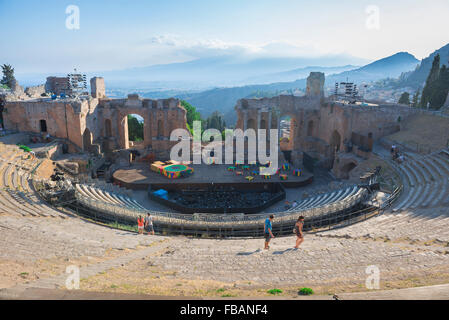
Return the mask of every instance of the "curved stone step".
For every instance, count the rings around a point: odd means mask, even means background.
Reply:
[[[12,191],[10,191],[10,195],[12,199],[14,199],[15,203],[17,203],[19,208],[31,214],[32,215],[46,217],[50,217],[51,215],[45,210],[41,210],[41,208],[37,208],[30,204],[28,199],[23,198],[21,195],[16,192]]]
[[[432,202],[433,204],[434,199],[438,197],[440,190],[442,190],[442,186],[444,186],[438,181],[439,182],[431,183],[430,186],[429,191],[426,198],[424,200],[423,198],[422,207],[428,207]]]
[[[438,205],[443,199],[446,195],[446,197],[449,196],[447,193],[448,182],[447,178],[446,180],[444,180],[438,195],[431,203],[431,207],[434,207]]]
[[[417,164],[418,162],[425,173],[427,178],[426,180],[428,184],[429,183],[439,180],[439,176],[438,174],[433,168],[426,160],[426,158],[421,158],[417,160]]]
[[[327,193],[317,202],[315,202],[313,206],[316,207],[318,207],[323,205],[327,202],[326,201],[332,200],[335,197],[337,193]],[[341,192],[340,190],[339,192]]]
[[[111,196],[109,193],[110,192],[105,191],[100,189],[99,192],[100,192],[108,199],[110,200],[108,201],[114,204],[119,204],[117,200],[116,200],[112,197]]]
[[[445,177],[449,176],[449,163],[447,163],[442,159],[439,157],[435,155],[430,158],[439,165],[445,172],[442,172],[442,176]]]
[[[416,176],[412,169],[405,163],[401,166],[398,166],[398,168],[406,177],[408,181],[409,185],[413,187],[417,185],[418,183]]]
[[[420,185],[413,191],[415,191],[413,195],[410,199],[408,203],[406,203],[404,207],[401,209],[407,209],[412,205],[415,203],[415,202],[419,197],[422,193],[424,188],[422,185]]]
[[[410,187],[407,196],[393,209],[393,212],[396,212],[401,210],[408,204],[410,200],[414,195],[416,191],[416,188],[414,187]]]
[[[293,210],[291,211],[301,210],[309,203],[313,201],[314,201],[315,197],[312,197],[305,199],[300,203],[302,204],[300,204],[294,208],[292,208]]]
[[[419,184],[424,184],[428,182],[430,182],[430,180],[422,167],[422,166],[413,159],[409,161],[408,164],[410,168],[417,178]]]

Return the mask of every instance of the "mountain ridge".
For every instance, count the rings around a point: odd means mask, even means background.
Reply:
[[[246,98],[262,96],[270,96],[285,93],[291,94],[295,90],[304,90],[306,86],[306,78],[302,78],[291,82],[280,82],[268,84],[251,85],[227,88],[216,88],[197,93],[189,94],[189,93],[177,95],[176,97],[185,100],[196,107],[199,112],[204,116],[208,116],[212,111],[218,111],[224,114],[226,123],[231,123],[235,122],[235,114],[231,112],[237,101],[242,98]],[[332,87],[335,82],[346,81],[347,78],[352,81],[357,82],[361,80],[369,82],[391,77],[398,77],[403,73],[415,68],[419,60],[409,53],[405,52],[400,52],[388,57],[380,59],[359,68],[353,70],[327,76],[325,86]]]

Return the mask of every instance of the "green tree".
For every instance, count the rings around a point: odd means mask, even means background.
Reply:
[[[412,102],[411,106],[415,108],[419,107],[420,103],[420,99],[421,91],[422,90],[418,89],[413,96],[412,101]]]
[[[13,84],[14,80],[15,82],[14,72],[14,68],[10,65],[4,64],[0,67],[2,67],[3,79],[2,77],[1,84],[7,86],[8,88],[12,88]]]
[[[427,107],[428,103],[433,109],[438,109],[443,106],[448,94],[449,90],[449,71],[446,65],[442,65],[440,69],[440,56],[436,55],[433,62],[431,70],[427,79],[426,84],[423,90],[420,105],[423,107]]]
[[[408,92],[404,92],[401,96],[398,102],[399,104],[410,105],[410,94]]]
[[[181,105],[186,109],[187,115],[186,113],[187,122],[186,124],[189,131],[193,134],[193,122],[195,121],[199,121],[203,122],[202,118],[201,119],[201,114],[197,111],[195,107],[188,103],[187,101],[181,100]],[[203,125],[203,123],[202,122],[202,127]]]
[[[436,82],[434,86],[434,92],[431,98],[431,106],[438,109],[442,107],[444,104],[447,98],[449,91],[449,69],[444,65],[443,65],[440,70],[438,79]]]
[[[138,120],[135,116],[131,115],[128,115],[127,120],[128,118],[128,137],[129,141],[143,141],[144,139],[143,129],[144,127],[144,123]]]
[[[221,114],[217,111],[214,111],[206,120],[205,129],[211,129],[211,128],[219,130],[221,132],[226,129],[226,124]]]
[[[420,107],[426,108],[429,103],[431,104],[432,97],[435,92],[436,84],[438,80],[439,76],[440,68],[440,56],[438,53],[434,58],[431,70],[426,81],[426,83],[422,93],[420,105],[422,106]]]

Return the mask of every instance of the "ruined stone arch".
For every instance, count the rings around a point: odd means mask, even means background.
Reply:
[[[119,134],[120,140],[120,147],[124,149],[128,149],[131,147],[136,147],[136,145],[140,146],[144,146],[147,141],[146,135],[147,130],[149,130],[148,125],[148,119],[143,111],[139,109],[135,108],[127,108],[119,110],[118,118],[120,119],[117,130]],[[132,137],[129,136],[129,132],[128,115],[135,115],[143,118],[143,130],[142,137],[143,141],[140,140],[131,142]]]
[[[46,132],[48,131],[47,126],[46,120],[43,119],[39,121],[40,128],[40,132]]]
[[[286,143],[284,138],[284,143],[281,143],[281,150],[289,151],[293,150],[295,143],[295,141],[299,138],[300,134],[299,125],[295,115],[293,114],[287,113],[285,114],[281,114],[280,117],[280,122],[281,122],[286,119],[284,118],[288,118],[290,119],[288,127],[288,143]]]
[[[247,124],[247,129],[251,129],[255,130],[257,129],[256,126],[256,122],[255,120],[251,118],[252,119],[248,119]]]
[[[104,136],[107,137],[111,137],[112,135],[112,123],[110,119],[105,119],[104,126]]]
[[[341,136],[337,130],[334,130],[331,137],[330,141],[330,145],[333,153],[335,151],[339,152],[341,147]]]
[[[91,132],[87,127],[84,131],[83,136],[83,150],[86,151],[90,151],[92,144],[93,140],[93,136]]]
[[[314,130],[314,122],[315,121],[312,120],[308,121],[307,130],[307,136],[313,136]]]

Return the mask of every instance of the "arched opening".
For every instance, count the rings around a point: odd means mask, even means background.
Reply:
[[[349,174],[357,165],[356,163],[352,162],[345,164],[341,169],[341,174],[343,179],[349,179]]]
[[[106,119],[104,125],[104,126],[105,137],[111,137],[112,135],[112,128],[111,121],[110,119]]]
[[[249,119],[247,122],[247,129],[251,129],[256,130],[256,121],[253,119]]]
[[[308,123],[307,132],[307,136],[313,136],[314,130],[314,121],[312,120],[311,119]]]
[[[337,130],[334,130],[334,131],[331,138],[330,144],[333,152],[338,152],[340,151],[341,141],[341,137]]]
[[[83,150],[88,152],[89,151],[90,151],[92,144],[93,138],[92,134],[88,128],[86,128],[83,134]]]
[[[143,144],[144,138],[144,120],[142,116],[135,114],[129,114],[127,116],[128,138],[129,146],[131,147],[135,147],[140,145]]]
[[[47,127],[46,120],[40,120],[40,132],[47,132]]]
[[[280,118],[280,147],[281,151],[292,151],[293,147],[294,127],[295,123],[296,123],[292,117],[288,115],[285,115]]]

